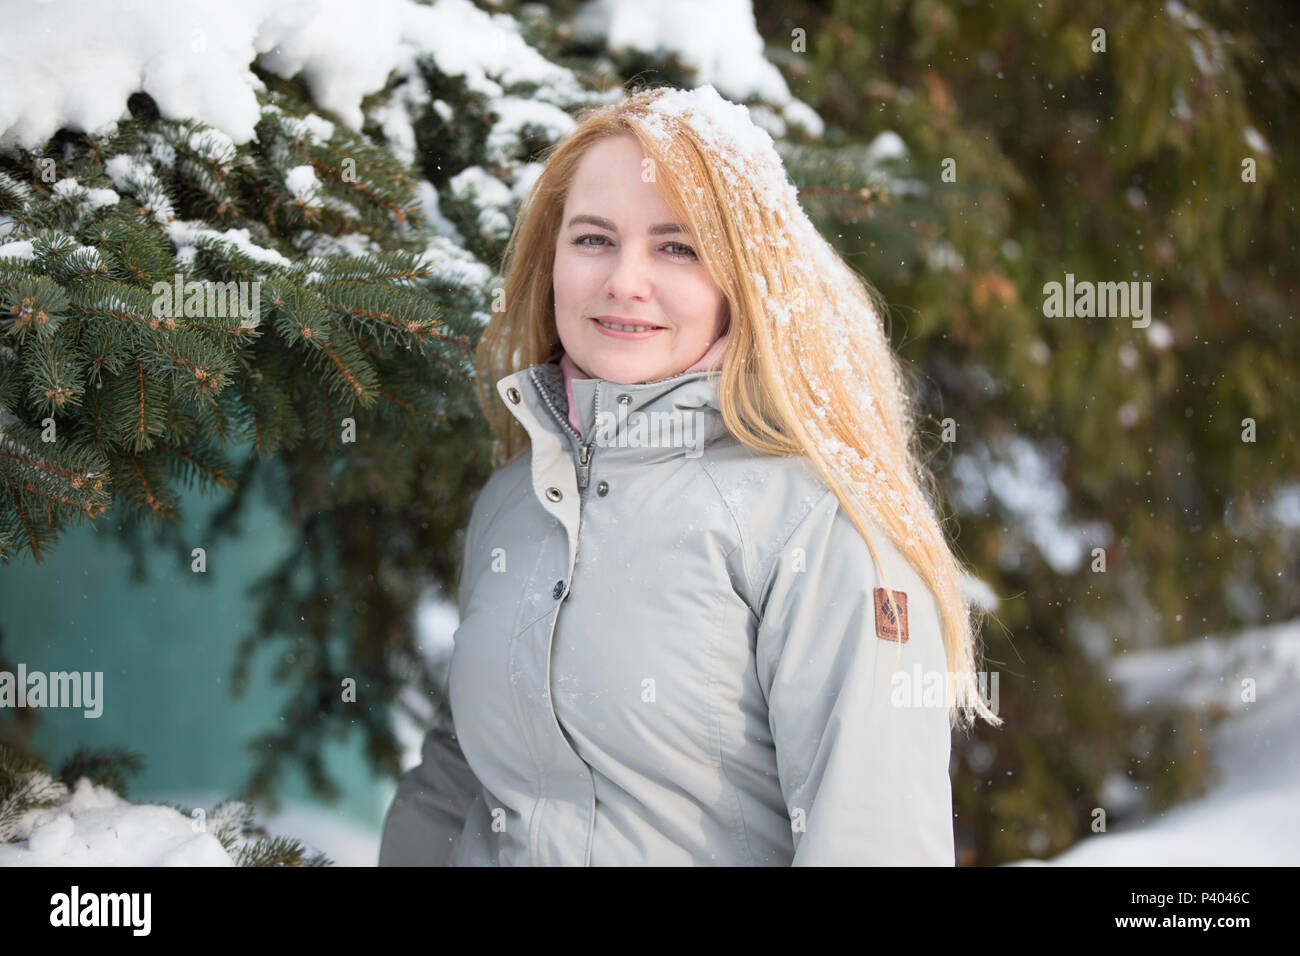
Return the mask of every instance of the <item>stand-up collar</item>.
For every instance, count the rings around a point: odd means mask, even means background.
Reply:
[[[558,356],[506,376],[497,383],[497,391],[518,419],[523,411],[532,410],[540,425],[577,443],[622,451],[675,449],[678,454],[703,447],[726,433],[716,387],[721,371],[687,372],[644,383],[622,384],[598,378],[572,379],[572,383],[582,435],[575,434],[568,420],[569,412],[563,373]],[[527,403],[510,399],[511,387],[530,398]],[[527,429],[530,423],[519,418]]]

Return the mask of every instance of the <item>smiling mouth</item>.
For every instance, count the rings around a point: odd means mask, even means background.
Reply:
[[[664,327],[641,324],[630,324],[616,323],[597,318],[592,319],[603,327],[609,329],[616,331],[633,332],[644,332],[663,329]]]

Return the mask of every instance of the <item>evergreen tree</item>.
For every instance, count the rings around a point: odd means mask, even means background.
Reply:
[[[41,151],[0,158],[0,214],[8,217],[0,277],[0,552],[8,561],[25,552],[39,562],[67,524],[100,517],[117,504],[138,578],[144,549],[161,544],[187,572],[224,535],[234,533],[251,483],[261,475],[272,498],[302,531],[298,547],[262,586],[263,613],[242,647],[236,691],[260,642],[285,641],[298,663],[287,677],[297,685],[280,730],[255,742],[260,766],[245,795],[275,802],[269,786],[285,759],[298,754],[319,793],[335,792],[314,751],[342,724],[361,723],[377,770],[399,770],[387,705],[407,681],[436,697],[436,676],[415,648],[409,618],[429,571],[451,588],[460,558],[456,536],[488,471],[485,426],[473,398],[472,351],[490,301],[489,269],[430,225],[416,195],[422,172],[397,159],[385,143],[320,115],[298,86],[267,75],[256,139],[241,145],[195,121],[163,119],[144,94],[131,98],[131,119],[105,140],[63,130]],[[178,485],[221,488],[230,498],[199,541],[181,540],[176,528]],[[362,708],[340,701],[345,677],[364,687]],[[461,210],[446,206],[463,221],[473,215],[472,195]],[[252,318],[229,307],[241,297]],[[142,536],[147,526],[157,529],[157,545]],[[466,94],[465,111],[483,108]]]

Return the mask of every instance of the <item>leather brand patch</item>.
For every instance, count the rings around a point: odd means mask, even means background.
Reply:
[[[882,639],[904,643],[908,641],[907,595],[904,591],[892,590],[893,604],[888,600],[885,588],[874,588],[875,618],[877,634]]]

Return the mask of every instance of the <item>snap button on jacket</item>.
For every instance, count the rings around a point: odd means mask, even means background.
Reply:
[[[892,587],[907,594],[910,637],[904,644],[877,636],[873,589],[884,584],[861,535],[805,456],[765,456],[738,442],[723,425],[716,392],[717,372],[695,372],[631,386],[594,378],[572,380],[582,435],[570,426],[562,371],[554,359],[501,378],[496,391],[530,436],[532,448],[493,474],[475,500],[468,526],[448,687],[455,733],[436,728],[425,737],[421,763],[403,776],[384,825],[380,865],[954,865],[947,707],[895,701],[899,681],[947,671],[937,604],[919,576],[882,531],[875,536]]]

